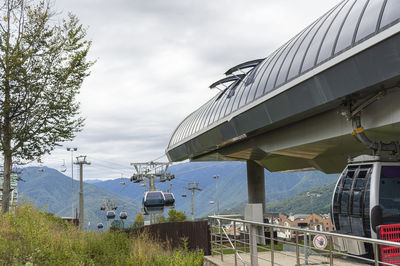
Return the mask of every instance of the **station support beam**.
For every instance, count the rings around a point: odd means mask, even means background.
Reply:
[[[264,214],[265,212],[265,185],[264,168],[255,162],[251,160],[247,161],[247,174],[248,196],[248,202],[249,204],[254,203],[262,203],[262,209]]]

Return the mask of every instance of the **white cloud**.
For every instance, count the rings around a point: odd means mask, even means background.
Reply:
[[[114,1],[74,0],[64,1],[58,0],[55,4],[56,9],[61,12],[70,11],[78,16],[83,24],[88,26],[88,36],[93,42],[90,57],[97,60],[90,76],[84,82],[79,99],[81,103],[82,114],[86,119],[86,127],[72,143],[64,143],[65,146],[78,146],[78,154],[86,154],[93,165],[85,167],[85,178],[117,178],[122,173],[129,175],[130,161],[149,161],[163,154],[173,130],[190,113],[210,99],[217,92],[208,90],[209,85],[222,77],[224,72],[234,65],[247,60],[265,57],[337,3],[337,0],[320,1],[316,0],[299,1],[295,0],[270,1],[260,0],[249,1],[231,0],[210,1],[190,0],[122,0]],[[58,168],[64,159],[70,162],[70,154],[63,148],[58,148],[51,155],[44,158],[44,164]]]

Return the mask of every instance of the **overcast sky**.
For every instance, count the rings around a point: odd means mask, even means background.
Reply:
[[[78,151],[73,155],[86,155],[92,165],[85,167],[85,179],[107,179],[130,176],[132,172],[131,162],[153,160],[163,155],[172,132],[183,119],[218,92],[207,88],[210,84],[223,77],[223,73],[231,67],[242,62],[267,56],[284,43],[340,1],[338,0],[254,0],[250,1],[238,0],[96,0],[55,0],[55,9],[64,17],[68,11],[74,13],[87,28],[88,38],[93,41],[90,58],[98,61],[91,70],[91,75],[85,80],[79,96],[82,116],[86,118],[85,128],[72,143],[65,143],[43,159],[43,164],[59,170],[65,159],[68,170],[65,174],[70,175],[71,155],[65,147],[78,147]]]

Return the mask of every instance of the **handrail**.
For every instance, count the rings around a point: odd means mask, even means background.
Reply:
[[[337,237],[354,240],[361,241],[368,243],[395,247],[399,247],[400,249],[400,243],[382,240],[367,238],[358,236],[346,235],[341,234],[337,233],[319,231],[295,227],[290,227],[273,224],[270,224],[257,222],[245,220],[240,219],[226,218],[222,216],[217,216],[211,215],[213,216],[208,216],[208,218],[215,219],[238,222],[243,223],[250,224],[258,226],[278,228],[279,229],[294,230],[305,233],[318,234],[322,234],[328,236]]]
[[[234,250],[237,255],[244,265],[247,265],[239,254],[236,250],[235,246],[234,246],[225,230],[222,226],[221,228],[223,232],[226,236],[230,244]],[[221,226],[221,224],[220,220],[217,219],[219,226]],[[236,228],[233,229],[236,230]]]

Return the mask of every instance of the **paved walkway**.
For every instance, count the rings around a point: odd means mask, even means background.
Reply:
[[[205,256],[204,265],[209,266],[228,266],[235,265],[234,256],[233,254],[223,255],[223,263],[221,260],[221,255]],[[296,265],[296,253],[288,251],[280,251],[274,253],[274,259],[275,265],[283,265],[285,266]],[[329,265],[329,258],[323,257],[324,256],[310,255],[308,261],[309,261],[308,265]],[[351,259],[347,260],[342,258],[334,258],[334,265],[344,266],[357,265],[372,265],[370,264],[364,264],[357,261]],[[258,265],[262,266],[267,265],[271,265],[270,258],[271,260],[271,252],[263,252],[259,254]],[[246,265],[250,265],[250,258],[249,254],[239,254],[242,258]],[[237,265],[243,265],[242,261],[237,257]],[[300,263],[304,266],[304,257],[300,257]]]

